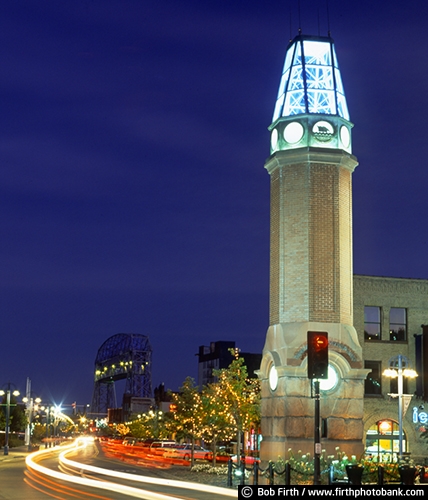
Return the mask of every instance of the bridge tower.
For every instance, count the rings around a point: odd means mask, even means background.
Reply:
[[[153,403],[151,373],[151,358],[152,352],[149,338],[144,335],[131,333],[127,334],[122,333],[114,335],[105,341],[99,349],[95,361],[94,388],[91,409],[91,414],[95,417],[107,416],[108,409],[117,408],[115,382],[121,380],[126,380],[125,389],[122,400],[122,418],[126,419],[132,413],[141,413],[148,410]]]

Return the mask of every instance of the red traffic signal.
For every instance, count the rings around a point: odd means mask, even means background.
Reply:
[[[308,357],[308,379],[328,379],[328,332],[317,332],[307,331]]]

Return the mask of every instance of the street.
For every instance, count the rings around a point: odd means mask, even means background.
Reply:
[[[21,450],[11,450],[9,456],[0,456],[0,499],[11,500],[34,500],[50,498],[77,499],[121,500],[126,496],[151,500],[169,500],[186,498],[198,500],[212,500],[222,498],[237,498],[237,491],[224,488],[211,487],[206,485],[145,476],[142,467],[110,461],[98,455],[98,449],[93,442],[81,443],[77,449],[74,444],[45,450],[31,454]]]

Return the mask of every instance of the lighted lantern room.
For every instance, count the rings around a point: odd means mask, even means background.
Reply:
[[[271,132],[271,154],[276,151],[310,146],[341,149],[351,153],[351,131],[352,125],[349,121],[349,115],[340,72],[332,38],[298,35],[288,46],[277,98],[274,111],[272,124],[269,128]]]

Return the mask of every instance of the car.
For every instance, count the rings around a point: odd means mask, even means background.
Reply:
[[[122,445],[127,446],[133,446],[135,444],[136,440],[135,438],[131,437],[125,437],[122,442]]]
[[[158,448],[172,448],[177,446],[177,443],[174,441],[169,440],[165,440],[163,441],[153,441],[150,445],[150,449],[152,450]]]
[[[163,441],[153,441],[150,445],[148,449],[149,453],[163,456],[166,450],[172,449],[178,446],[178,445],[179,444],[174,441],[167,440]]]
[[[180,445],[167,451],[164,455],[164,457],[173,458],[183,459],[187,461],[191,459],[192,451],[192,444],[185,444],[184,445]],[[194,445],[193,452],[194,459],[201,460],[212,460],[212,452],[198,445]]]
[[[255,462],[260,462],[260,458],[251,456],[248,456],[250,455],[242,457],[245,459],[245,464],[248,465],[254,465]],[[237,456],[236,454],[231,457],[233,463],[237,464]]]

